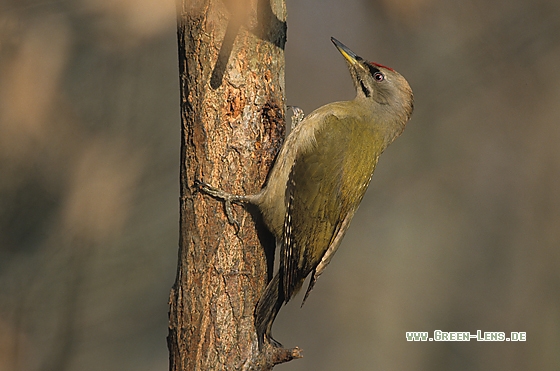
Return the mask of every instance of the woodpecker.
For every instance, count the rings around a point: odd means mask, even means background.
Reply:
[[[309,274],[311,278],[302,305],[335,253],[367,189],[380,155],[403,131],[413,111],[413,96],[411,88],[405,78],[391,68],[362,59],[335,38],[330,39],[346,60],[356,91],[356,99],[327,104],[317,109],[300,121],[286,139],[277,157],[266,184],[259,193],[252,195],[231,195],[200,181],[200,190],[225,202],[226,213],[231,223],[236,223],[231,212],[231,203],[253,204],[260,210],[266,225],[275,237],[280,250],[279,271],[268,284],[255,309],[255,325],[260,347],[266,342],[281,347],[271,336],[272,325],[281,307],[297,294]]]

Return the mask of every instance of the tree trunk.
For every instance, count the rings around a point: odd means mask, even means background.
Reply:
[[[262,229],[258,216],[235,206],[234,212],[241,226],[239,233],[227,220],[222,203],[197,191],[195,181],[202,180],[231,193],[246,194],[256,193],[262,186],[284,137],[284,46],[286,39],[286,9],[284,0],[178,0],[178,35],[182,120],[180,224],[179,257],[176,281],[171,291],[168,344],[170,355],[170,370],[270,370],[274,364],[284,362],[298,356],[298,351],[267,347],[260,352],[254,326],[254,308],[271,275],[274,243],[271,235]]]

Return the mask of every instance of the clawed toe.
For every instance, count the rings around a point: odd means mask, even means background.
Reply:
[[[234,225],[237,234],[240,229],[240,223],[234,218],[232,208],[232,203],[240,203],[240,204],[244,202],[244,197],[228,193],[214,187],[203,181],[195,180],[194,184],[196,188],[200,191],[223,201],[226,215],[230,224]]]

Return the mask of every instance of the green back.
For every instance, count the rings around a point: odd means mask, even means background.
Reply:
[[[287,213],[285,218],[280,269],[286,302],[298,291],[308,274],[315,269],[333,243],[338,245],[367,188],[379,156],[384,146],[380,133],[376,133],[374,124],[352,117],[339,118],[332,114],[325,116],[324,121],[315,132],[316,143],[315,147],[297,156],[291,171],[286,192]]]

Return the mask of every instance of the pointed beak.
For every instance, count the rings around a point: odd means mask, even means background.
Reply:
[[[331,37],[331,40],[336,47],[339,51],[351,65],[355,65],[361,58],[339,41],[333,37]]]

